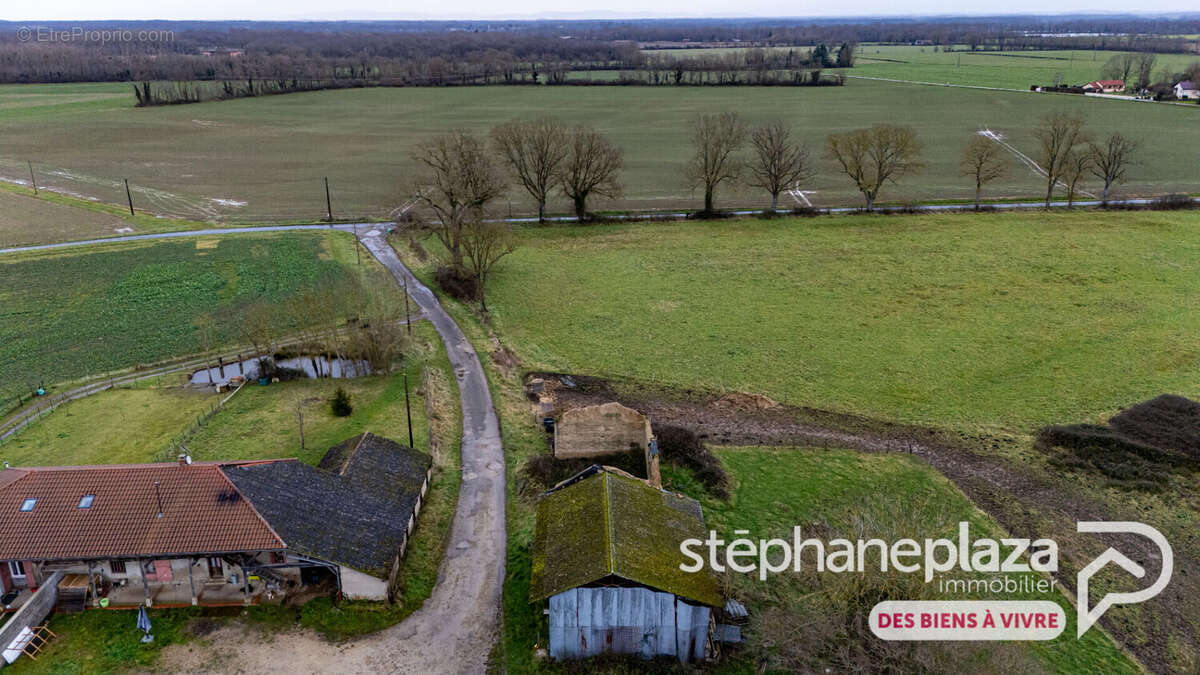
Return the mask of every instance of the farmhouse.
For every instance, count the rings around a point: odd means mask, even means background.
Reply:
[[[654,657],[668,654],[685,663],[706,657],[711,608],[723,605],[718,581],[710,572],[683,573],[680,543],[687,538],[706,536],[701,506],[695,500],[663,490],[616,469],[593,466],[547,492],[538,503],[535,537],[533,544],[530,602],[549,602],[549,654],[556,659],[586,658],[607,652]]]
[[[424,454],[369,433],[354,437],[330,450],[317,468],[292,459],[231,462],[190,462],[132,465],[12,468],[0,472],[0,594],[15,592],[17,606],[55,572],[84,575],[92,602],[116,605],[246,604],[326,582],[349,598],[386,599],[427,489],[431,460]]]
[[[1125,90],[1125,84],[1123,80],[1097,80],[1084,85],[1083,88],[1086,92],[1093,93],[1119,93]]]
[[[1189,80],[1183,80],[1174,85],[1174,93],[1176,98],[1182,100],[1191,100],[1200,99],[1200,91],[1197,84]]]

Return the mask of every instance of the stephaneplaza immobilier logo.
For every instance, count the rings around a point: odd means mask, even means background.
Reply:
[[[1052,539],[972,538],[969,523],[960,521],[957,541],[945,538],[918,540],[907,538],[888,543],[880,539],[804,539],[800,526],[794,527],[792,541],[777,538],[757,541],[742,537],[725,542],[712,530],[706,540],[691,538],[682,542],[679,549],[690,562],[680,564],[681,571],[695,573],[707,566],[715,572],[757,573],[760,581],[775,573],[804,570],[807,558],[818,572],[841,573],[862,573],[877,563],[881,572],[923,573],[926,584],[937,579],[939,592],[1046,593],[1054,590],[1056,579],[1032,578],[1025,572],[1056,573],[1059,567],[1058,543]],[[883,601],[873,608],[869,622],[874,635],[887,640],[1047,640],[1057,638],[1066,626],[1066,615],[1057,603],[1047,600],[941,600],[933,601]],[[1093,576],[1112,562],[1139,579],[1146,577],[1146,569],[1111,546],[1077,573],[1078,610],[1077,637],[1082,637],[1108,609],[1117,604],[1137,604],[1157,596],[1168,584],[1173,572],[1173,550],[1163,535],[1151,526],[1136,522],[1078,521],[1078,533],[1134,534],[1147,538],[1159,548],[1162,564],[1158,578],[1148,587],[1136,592],[1110,592],[1092,606],[1088,585]],[[999,574],[990,578],[944,578],[948,572]],[[735,530],[735,535],[748,535],[748,530]]]

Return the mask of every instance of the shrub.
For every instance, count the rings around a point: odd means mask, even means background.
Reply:
[[[1184,210],[1197,208],[1197,203],[1188,194],[1171,194],[1155,198],[1150,204],[1150,208],[1154,210]]]
[[[715,496],[722,499],[728,498],[728,479],[719,459],[706,448],[700,438],[690,429],[672,425],[654,425],[653,430],[658,442],[661,460],[664,463],[688,469]]]
[[[473,302],[479,299],[480,288],[478,280],[461,270],[446,266],[438,266],[435,271],[435,280],[442,289],[453,298],[465,302]]]
[[[342,387],[338,387],[331,402],[331,408],[334,415],[338,417],[347,417],[351,415],[353,410],[349,394]]]
[[[550,453],[539,454],[529,459],[521,469],[521,475],[532,483],[532,487],[539,492],[546,490],[595,464],[614,467],[639,477],[646,477],[645,455],[642,449],[632,448],[628,452],[588,458],[557,459]]]

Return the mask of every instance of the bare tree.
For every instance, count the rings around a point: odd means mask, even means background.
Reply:
[[[1068,207],[1072,207],[1078,190],[1078,185],[1082,179],[1091,169],[1092,159],[1090,152],[1085,147],[1076,147],[1069,152],[1065,160],[1062,178],[1067,190]]]
[[[618,174],[623,165],[623,152],[596,129],[580,126],[571,130],[566,159],[559,167],[557,181],[563,192],[573,202],[575,214],[581,222],[588,219],[587,199],[593,195],[615,198],[621,193],[621,187],[617,179]]]
[[[1055,187],[1063,177],[1068,159],[1079,144],[1087,142],[1086,133],[1084,129],[1085,120],[1081,115],[1062,112],[1055,112],[1044,117],[1039,127],[1034,130],[1034,135],[1038,142],[1038,161],[1046,175],[1046,189],[1045,206],[1049,207],[1052,200]]]
[[[486,301],[486,282],[489,274],[499,260],[515,250],[516,244],[511,225],[507,223],[477,219],[472,219],[466,223],[463,230],[462,245],[467,270],[478,282],[478,292],[481,311],[487,312]]]
[[[771,196],[771,211],[777,210],[780,193],[792,186],[797,185],[811,178],[815,173],[811,163],[809,149],[804,143],[791,142],[791,129],[781,120],[776,120],[753,130],[750,136],[756,159],[749,166],[750,175],[749,184],[766,190]]]
[[[714,212],[713,201],[716,188],[726,180],[737,180],[743,163],[732,156],[745,143],[748,127],[736,112],[726,112],[702,115],[695,120],[692,135],[694,154],[684,169],[684,177],[694,186],[704,186],[704,214],[710,214]]]
[[[915,131],[912,127],[882,124],[870,128],[829,135],[827,145],[827,155],[835,160],[864,196],[867,210],[871,210],[881,188],[886,181],[895,182],[905,175],[920,170],[924,165],[920,160],[921,144]]]
[[[997,143],[976,133],[965,148],[960,163],[960,175],[971,177],[974,181],[975,191],[975,198],[974,202],[976,211],[980,208],[982,190],[984,185],[1007,174],[1010,166],[1009,158],[1003,148]]]
[[[1138,141],[1126,137],[1115,131],[1102,143],[1098,144],[1094,142],[1089,143],[1089,152],[1091,161],[1090,168],[1091,173],[1103,181],[1102,203],[1107,206],[1112,186],[1124,179],[1127,169],[1136,162],[1134,156],[1141,145]]]
[[[481,218],[488,203],[504,192],[505,184],[495,167],[495,163],[484,142],[473,134],[459,131],[434,137],[419,146],[414,157],[422,169],[415,195],[416,201],[433,212],[437,221],[431,230],[449,253],[451,265],[459,269],[463,267],[462,236],[463,225],[469,220]]]
[[[531,120],[514,120],[491,129],[493,142],[498,152],[506,161],[521,184],[537,203],[539,223],[545,223],[545,210],[549,194],[554,186],[554,177],[567,155],[569,135],[566,127],[553,117],[541,117]]]
[[[1136,89],[1139,91],[1146,88],[1151,84],[1152,78],[1152,71],[1156,63],[1157,58],[1155,54],[1147,52],[1143,52],[1138,55],[1136,67],[1137,79]]]
[[[1126,87],[1132,86],[1130,79],[1135,70],[1136,58],[1136,54],[1129,52],[1122,52],[1114,55],[1107,61],[1101,72],[1104,79],[1115,79],[1124,81]]]

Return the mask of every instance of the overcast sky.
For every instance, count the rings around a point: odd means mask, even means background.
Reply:
[[[455,0],[432,2],[381,0],[345,0],[336,4],[323,0],[65,0],[27,3],[6,0],[0,18],[11,20],[151,19],[200,20],[242,19],[255,20],[451,19],[500,18],[601,18],[779,16],[930,15],[934,14],[975,15],[1004,13],[1143,12],[1197,11],[1196,0],[1151,0],[1131,6],[1126,0],[1060,0],[1051,4],[1041,0],[1010,0],[999,4],[989,1],[948,2],[944,0],[908,0],[902,4],[889,0],[845,0],[832,5],[824,0],[660,0],[650,3],[640,0],[583,0],[577,4],[565,4],[559,0],[513,0],[500,6],[493,0]]]

